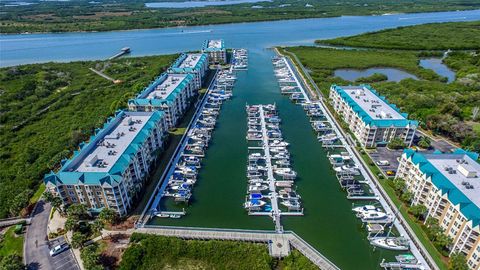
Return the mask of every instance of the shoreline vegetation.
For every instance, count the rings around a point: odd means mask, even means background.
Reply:
[[[415,2],[404,0],[386,3],[380,0],[375,0],[339,2],[335,0],[315,0],[307,2],[300,2],[292,0],[277,0],[269,2],[246,3],[234,5],[212,6],[197,8],[149,8],[145,6],[146,0],[117,1],[111,0],[96,1],[80,0],[78,1],[43,1],[28,5],[10,6],[0,5],[3,11],[0,15],[0,34],[34,33],[81,32],[90,32],[144,29],[223,24],[232,23],[272,21],[295,19],[320,18],[346,16],[377,15],[405,13],[435,12],[480,9],[480,2],[473,0],[465,0],[460,4],[453,0],[443,0],[439,1],[427,0],[420,2]]]
[[[269,255],[267,246],[263,244],[249,243],[234,241],[200,240],[183,240],[178,238],[135,233],[131,237],[130,244],[123,254],[119,267],[120,270],[139,269],[221,269],[269,269],[288,270],[292,269],[313,270],[318,268],[299,252],[295,250],[288,256],[280,260],[273,258]]]
[[[70,156],[79,143],[89,138],[96,128],[102,126],[106,118],[111,115],[118,109],[126,107],[127,100],[143,89],[157,75],[168,68],[177,55],[123,58],[111,61],[78,61],[66,63],[43,63],[1,68],[0,73],[1,94],[0,105],[2,112],[0,116],[0,139],[1,143],[0,158],[0,218],[11,216],[24,215],[25,209],[30,203],[30,199],[42,182],[44,174],[56,169],[61,160]],[[88,68],[95,68],[123,82],[115,84],[91,72]]]
[[[480,49],[480,21],[474,21],[472,22],[436,23],[402,27],[367,33],[359,35],[325,40],[318,40],[314,43],[321,45],[340,46],[345,47],[364,48],[394,50],[413,50],[417,51],[422,50],[476,50]],[[445,38],[445,34],[448,34],[448,39]]]
[[[443,54],[437,52],[451,43],[450,39],[452,31],[457,33],[455,43],[460,44],[465,40],[479,38],[468,35],[464,35],[463,28],[468,27],[478,28],[480,21],[469,23],[447,23],[431,24],[399,28],[338,39],[317,41],[319,43],[337,43],[341,41],[343,45],[351,45],[350,40],[362,41],[365,47],[376,45],[376,48],[347,49],[337,49],[303,46],[283,48],[285,51],[295,54],[306,68],[311,71],[310,75],[322,91],[324,95],[328,96],[328,90],[331,84],[345,85],[359,83],[345,80],[334,75],[334,70],[348,68],[361,70],[374,67],[390,67],[406,71],[417,76],[420,80],[406,79],[399,82],[388,82],[378,76],[361,79],[367,81],[391,102],[395,104],[409,114],[409,118],[419,120],[420,126],[436,135],[442,135],[461,145],[463,148],[478,152],[480,148],[479,115],[474,119],[474,112],[480,101],[480,54],[476,51],[452,51],[443,59],[443,63],[452,70],[456,72],[456,80],[451,83],[446,83],[446,78],[442,77],[431,70],[422,68],[419,64],[420,59],[427,57],[438,57]],[[413,40],[421,44],[429,44],[429,50],[408,50],[409,44],[399,42],[404,46],[397,49],[389,49],[390,42],[386,35],[392,35],[392,40]],[[437,29],[432,35],[433,39],[429,36],[423,37],[424,32],[433,28]],[[441,39],[442,32],[445,38]],[[375,39],[380,35],[380,39]],[[476,44],[479,49],[480,45]]]

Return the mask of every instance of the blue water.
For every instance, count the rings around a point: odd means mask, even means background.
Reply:
[[[384,74],[388,77],[387,81],[391,81],[398,82],[404,79],[410,78],[413,79],[419,79],[414,75],[409,73],[398,69],[392,68],[370,68],[362,70],[352,69],[341,69],[335,70],[334,75],[340,77],[345,80],[352,81],[352,82],[360,78],[364,77],[368,77],[376,73]]]
[[[267,2],[271,2],[271,0],[217,0],[215,1],[195,1],[173,2],[156,2],[146,3],[145,6],[151,8],[192,8],[210,6],[230,5],[237,4],[248,3]]]
[[[262,49],[277,45],[312,45],[315,39],[321,39],[352,35],[377,30],[402,26],[435,22],[480,20],[480,10],[469,11],[405,14],[400,14],[384,16],[347,16],[343,17],[265,22],[228,24],[190,27],[140,30],[86,33],[73,33],[14,35],[0,35],[0,66],[5,66],[41,62],[104,59],[110,57],[122,48],[127,46],[132,48],[132,56],[160,54],[165,54],[193,50],[197,50],[206,38],[224,38],[227,47],[242,47],[252,49]]]
[[[422,59],[420,60],[420,64],[423,68],[430,69],[434,71],[439,75],[447,78],[447,82],[451,82],[455,80],[456,76],[455,72],[450,69],[444,64],[443,63],[441,58],[430,58],[426,59]]]

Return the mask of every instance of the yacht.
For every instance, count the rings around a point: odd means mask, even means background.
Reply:
[[[259,183],[255,183],[257,184],[253,184],[249,185],[249,187],[248,191],[251,192],[259,192],[267,190],[269,187],[266,185]]]
[[[402,251],[406,251],[409,250],[409,244],[407,239],[403,237],[374,237],[369,239],[371,244],[374,246],[390,250]]]
[[[283,177],[284,178],[291,179],[296,177],[297,175],[297,173],[291,169],[289,168],[275,168],[274,171],[274,173],[278,175]]]
[[[287,159],[278,159],[280,160],[276,160],[275,163],[276,165],[283,166],[290,166],[290,161]]]
[[[297,210],[301,208],[301,206],[300,202],[297,201],[299,200],[284,200],[279,203],[281,204],[289,208],[289,209],[293,209]]]
[[[266,204],[266,202],[261,200],[255,199],[251,199],[253,200],[249,200],[244,203],[244,208],[248,209],[249,210],[255,210],[259,209]]]
[[[334,171],[341,173],[348,173],[352,175],[360,175],[359,167],[358,166],[353,164],[354,165],[347,165],[339,166],[334,168]]]
[[[260,153],[253,153],[249,155],[249,160],[251,161],[255,161],[266,158]]]
[[[274,141],[270,142],[270,147],[284,147],[289,146],[289,143],[284,141],[278,140],[272,140]]]
[[[358,214],[361,214],[372,211],[381,212],[381,209],[373,205],[365,205],[361,206],[355,207],[351,210]]]

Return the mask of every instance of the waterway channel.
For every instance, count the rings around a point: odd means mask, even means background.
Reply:
[[[274,54],[272,50],[260,49],[249,50],[249,71],[238,72],[238,79],[234,89],[234,98],[224,103],[220,117],[209,148],[204,159],[197,184],[193,192],[194,199],[187,209],[187,215],[181,219],[166,219],[156,218],[149,224],[203,227],[213,227],[274,230],[274,224],[271,218],[258,216],[248,216],[242,205],[245,200],[246,190],[246,180],[245,171],[247,160],[246,121],[245,104],[259,104],[276,103],[282,121],[282,129],[285,140],[291,143],[290,150],[293,162],[293,169],[300,173],[296,181],[305,211],[305,216],[282,217],[282,223],[285,230],[293,230],[342,269],[377,269],[382,258],[392,259],[393,252],[378,250],[374,252],[366,237],[365,228],[361,228],[361,222],[356,219],[351,210],[352,204],[346,198],[346,194],[342,191],[326,157],[326,152],[318,141],[302,108],[292,103],[286,96],[282,96],[273,73],[271,58]]]
[[[367,240],[365,230],[351,211],[352,206],[341,189],[326,157],[327,153],[317,140],[303,109],[281,95],[273,71],[271,58],[274,54],[268,47],[275,45],[311,45],[314,39],[356,34],[391,27],[432,22],[480,19],[480,11],[470,11],[363,17],[349,17],[209,26],[183,28],[183,33],[179,28],[92,33],[43,34],[27,35],[0,35],[0,66],[7,66],[25,63],[52,61],[67,61],[83,59],[99,59],[109,57],[118,47],[131,46],[134,55],[169,53],[199,49],[204,38],[224,38],[228,47],[243,47],[249,49],[249,70],[239,72],[232,99],[224,103],[210,146],[203,161],[198,181],[193,191],[194,197],[185,217],[180,219],[154,219],[151,224],[250,229],[274,229],[274,224],[269,217],[248,216],[242,205],[245,200],[246,184],[247,143],[245,137],[247,127],[245,105],[276,103],[281,118],[284,137],[291,145],[289,149],[292,155],[293,167],[298,173],[297,184],[304,208],[305,216],[291,217],[281,217],[284,229],[294,231],[342,269],[378,269],[382,258],[392,259],[394,252],[374,250]]]

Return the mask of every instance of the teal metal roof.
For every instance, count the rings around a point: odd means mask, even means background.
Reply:
[[[445,176],[434,166],[430,163],[427,157],[423,154],[410,149],[403,150],[407,158],[411,158],[411,160],[415,165],[419,165],[421,172],[431,179],[432,183],[441,191],[442,195],[446,195],[453,205],[460,205],[460,210],[466,218],[472,221],[474,227],[480,224],[480,208],[474,203],[460,190]],[[460,159],[465,155],[469,156],[474,161],[478,160],[479,153],[469,152],[462,149],[458,149],[451,154],[448,154],[437,152],[428,155],[453,155]]]
[[[44,177],[45,184],[50,183],[55,185],[59,184],[72,185],[82,183],[88,185],[102,185],[106,183],[112,186],[114,186],[122,180],[122,175],[129,165],[132,159],[139,149],[141,145],[145,142],[155,125],[164,115],[162,111],[148,112],[131,112],[123,111],[117,111],[114,117],[110,117],[104,125],[102,129],[97,129],[95,135],[90,137],[89,143],[79,143],[80,150],[74,151],[73,157],[67,160],[61,160],[62,168],[56,173],[52,171]],[[148,120],[132,141],[127,147],[116,162],[112,166],[108,172],[91,172],[69,171],[70,165],[78,159],[83,157],[105,136],[111,125],[115,125],[115,119],[122,118],[130,114],[136,114],[134,113],[151,114]]]
[[[191,73],[196,72],[200,70],[202,66],[204,66],[207,61],[207,54],[201,54],[200,58],[194,67],[188,67],[180,68],[180,66],[184,60],[188,57],[188,53],[182,53],[171,66],[168,70],[169,73]]]
[[[363,122],[367,125],[378,127],[405,127],[407,126],[418,127],[418,121],[414,120],[407,120],[408,114],[406,113],[402,113],[396,105],[389,103],[387,99],[383,96],[379,95],[377,91],[369,85],[363,84],[359,87],[364,87],[368,89],[380,99],[384,101],[386,104],[399,113],[403,116],[403,119],[373,119],[362,107],[358,105],[356,101],[349,96],[341,86],[333,85],[331,86],[347,103],[357,115],[361,118]]]
[[[150,92],[154,91],[156,87],[166,80],[169,75],[168,73],[163,73],[159,76],[147,87],[134,99],[130,99],[127,104],[131,104],[139,106],[145,106],[149,105],[157,107],[165,104],[170,105],[176,98],[184,89],[194,78],[194,74],[186,74],[183,80],[176,87],[167,97],[162,99],[158,98],[150,99],[152,98],[146,98]]]
[[[224,41],[223,39],[220,39],[221,44],[220,48],[218,48],[208,47],[209,41],[211,40],[205,40],[202,47],[202,51],[205,52],[213,52],[225,50],[225,46]]]

